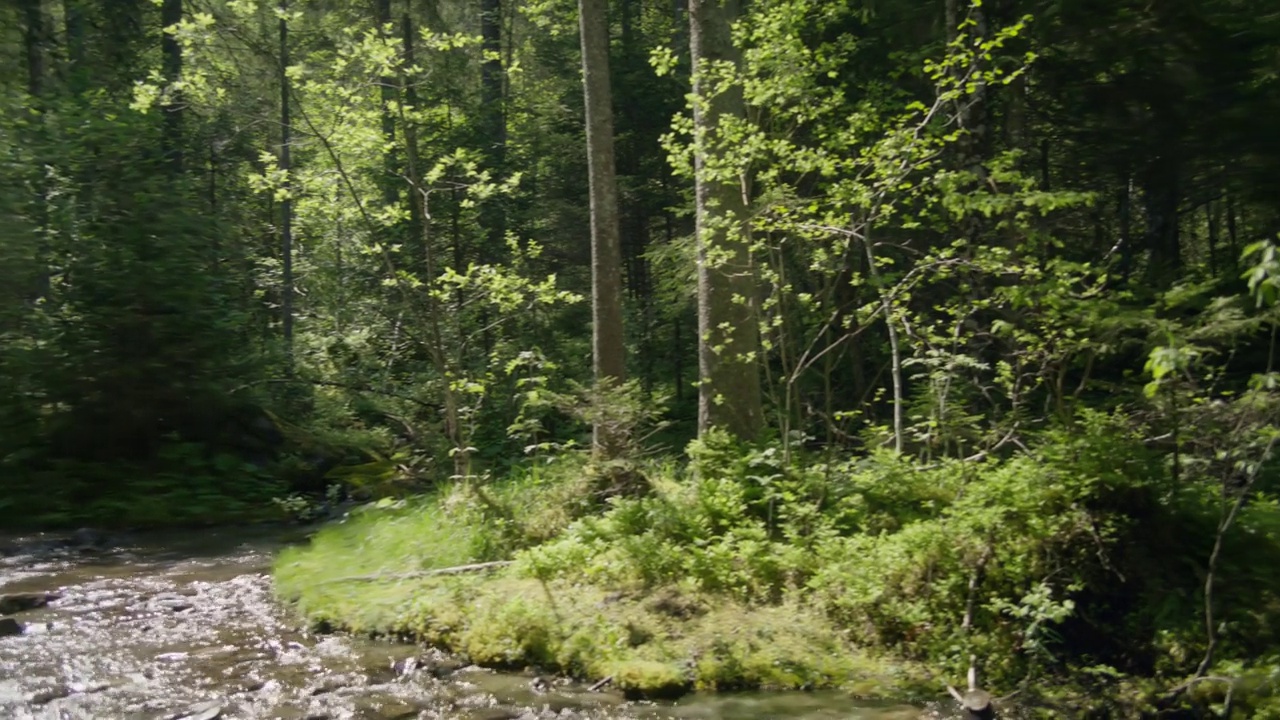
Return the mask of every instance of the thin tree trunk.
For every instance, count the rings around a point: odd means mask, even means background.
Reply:
[[[593,358],[594,373],[597,386],[605,389],[618,386],[625,380],[625,350],[623,329],[621,260],[617,181],[615,167],[612,102],[609,69],[608,0],[579,0],[589,174],[592,260]],[[594,451],[606,457],[616,456],[622,449],[626,440],[604,422],[598,420],[592,434]]]
[[[1205,208],[1209,269],[1211,275],[1216,273],[1218,262],[1219,206],[1217,202],[1211,200],[1206,204]]]
[[[755,304],[757,287],[746,223],[746,178],[735,182],[723,179],[726,174],[719,156],[726,141],[722,134],[723,121],[746,115],[740,86],[720,87],[707,68],[710,64],[729,63],[736,67],[740,60],[731,38],[732,23],[739,14],[739,0],[689,0],[690,42],[693,71],[694,120],[698,138],[695,154],[699,355],[699,434],[718,427],[743,440],[754,440],[764,427],[759,367],[761,347]]]
[[[403,57],[398,85],[405,108],[417,111],[418,98],[415,86],[415,77],[411,74],[416,63],[415,46],[415,28],[411,16],[405,12],[401,18]],[[414,202],[409,203],[409,246],[413,248],[414,255],[411,266],[416,273],[423,274],[427,273],[429,248],[425,246],[430,233],[422,230],[429,219],[423,215],[425,208]],[[416,145],[417,136],[413,118],[402,112],[404,127],[402,131],[407,155],[409,143],[416,143],[413,152],[419,151]],[[463,291],[460,287],[457,292],[459,308],[462,304]],[[392,124],[392,136],[394,136],[394,124]]]
[[[379,79],[379,94],[381,129],[384,141],[387,147],[383,157],[384,175],[379,183],[382,192],[384,204],[390,207],[397,204],[398,195],[397,188],[395,146],[396,137],[395,128],[395,115],[392,110],[392,105],[396,100],[396,79],[392,75],[384,73]],[[376,0],[374,6],[375,21],[379,38],[384,42],[389,42],[388,27],[392,23],[391,0]]]
[[[682,311],[678,309],[672,316],[672,355],[675,402],[677,406],[681,406],[684,401],[686,389],[684,383],[684,358],[682,342]],[[675,219],[669,205],[664,208],[664,227],[665,243],[669,247],[674,240],[675,234]],[[668,197],[669,176],[664,175],[663,179],[664,197]]]
[[[46,74],[46,53],[45,55],[47,29],[42,0],[22,0],[23,19],[25,23],[24,42],[27,59],[28,81],[28,93],[32,101],[33,106],[37,106],[44,93],[44,81]]]
[[[73,95],[80,95],[87,87],[87,80],[85,62],[85,32],[86,22],[83,4],[87,0],[64,0],[64,23],[67,51],[67,84]]]
[[[1120,228],[1121,274],[1123,279],[1127,284],[1133,265],[1134,251],[1132,237],[1132,204],[1131,199],[1132,179],[1127,172],[1122,174],[1122,184],[1118,200],[1118,209]]]
[[[891,375],[893,394],[893,423],[895,452],[903,453],[905,432],[904,419],[905,397],[902,356],[899,338],[890,305],[885,295],[886,289],[878,286],[880,277],[869,225],[864,232],[863,244],[868,265],[868,273],[877,284],[877,290],[881,296],[881,307],[890,343],[891,357]]]
[[[502,0],[480,0],[481,48],[484,56],[481,66],[481,119],[480,128],[487,167],[495,177],[502,176],[505,167],[507,138],[504,97],[504,70],[502,62]],[[489,252],[495,252],[503,246],[506,229],[506,220],[501,198],[488,199],[482,208],[480,220],[486,231]]]
[[[1239,258],[1236,208],[1234,194],[1228,189],[1226,196],[1226,219],[1229,255],[1229,264],[1235,263]]]
[[[182,128],[183,122],[182,99],[177,87],[182,75],[183,61],[181,47],[175,35],[168,30],[181,22],[183,13],[183,0],[164,0],[161,8],[163,73],[168,86],[163,111],[164,122],[163,145],[164,154],[172,174],[176,177],[182,174],[183,166]]]
[[[29,107],[40,115],[32,119],[40,148],[44,146],[44,119],[42,115],[44,108],[48,31],[42,0],[23,0],[23,13],[25,24],[24,41],[27,58]],[[44,173],[40,172],[32,181],[37,191],[35,214],[38,220],[36,250],[40,268],[30,291],[34,298],[48,298],[50,287],[49,256],[49,211],[47,182]],[[42,161],[36,167],[44,166]]]
[[[1150,254],[1149,271],[1150,279],[1160,285],[1168,285],[1182,266],[1178,211],[1180,196],[1179,181],[1180,161],[1172,153],[1177,140],[1171,139],[1164,143],[1164,154],[1151,162],[1143,179],[1142,198],[1146,216],[1145,243]]]
[[[281,205],[281,232],[282,278],[281,298],[282,334],[285,354],[286,372],[291,376],[294,370],[293,339],[293,242],[292,231],[291,162],[290,149],[291,139],[289,62],[288,43],[287,0],[281,0],[282,15],[279,20],[280,98],[281,141],[279,159],[279,165],[284,174],[284,193]]]

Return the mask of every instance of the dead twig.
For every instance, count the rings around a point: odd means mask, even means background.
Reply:
[[[613,682],[614,677],[611,675],[605,677],[593,684],[588,689],[589,692],[597,692]]]
[[[376,574],[340,577],[322,581],[318,584],[330,584],[346,582],[358,582],[393,581],[426,578],[436,576],[458,574],[494,569],[511,565],[513,561],[491,561],[435,569],[393,574]]]

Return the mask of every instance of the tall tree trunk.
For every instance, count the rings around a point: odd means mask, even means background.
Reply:
[[[621,259],[617,180],[615,169],[612,104],[609,65],[608,0],[579,0],[590,197],[592,273],[593,367],[597,388],[617,387],[625,380],[625,345],[623,329]],[[593,431],[594,451],[606,457],[617,456],[627,440],[618,434],[618,429],[607,426],[607,415],[602,414]]]
[[[502,0],[480,0],[481,46],[484,57],[481,66],[481,138],[488,169],[496,176],[501,176],[505,167],[507,134],[504,95],[504,70],[502,60]],[[480,220],[485,229],[490,252],[495,252],[503,245],[506,228],[506,220],[501,198],[490,198],[483,206]]]
[[[285,353],[286,371],[291,375],[294,369],[293,340],[293,297],[294,293],[293,270],[292,204],[291,189],[291,155],[290,82],[288,74],[289,59],[288,44],[287,0],[281,0],[282,13],[279,20],[280,92],[280,111],[281,137],[279,165],[284,174],[285,190],[281,204],[281,232],[282,278],[281,299],[282,333]]]
[[[693,65],[693,100],[696,135],[695,176],[698,293],[699,364],[700,380],[698,426],[700,435],[718,427],[741,439],[750,440],[757,438],[764,426],[759,368],[761,345],[755,306],[757,286],[746,225],[746,179],[728,180],[732,175],[716,157],[726,142],[722,127],[726,120],[745,117],[745,108],[740,86],[720,87],[707,68],[711,65],[728,62],[736,67],[740,61],[731,36],[731,26],[739,11],[739,0],[689,0],[691,58]]]
[[[1132,235],[1132,179],[1127,170],[1121,174],[1122,185],[1119,192],[1117,212],[1119,216],[1120,250],[1121,254],[1120,269],[1122,280],[1127,284],[1132,270],[1134,254]]]
[[[87,89],[85,38],[86,21],[84,4],[88,0],[64,0],[64,22],[67,51],[67,68],[66,72],[68,87],[74,95],[79,95]]]
[[[47,29],[42,0],[22,0],[23,19],[25,24],[24,41],[27,59],[28,81],[28,92],[33,106],[38,107],[44,92],[44,81],[46,74],[46,42]]]
[[[167,85],[166,100],[163,108],[164,118],[163,151],[171,172],[175,177],[181,175],[183,167],[182,128],[182,100],[176,87],[181,78],[183,62],[181,48],[175,34],[168,30],[182,21],[183,11],[183,0],[163,0],[161,11],[163,71]]]
[[[1148,274],[1150,280],[1160,286],[1167,286],[1182,267],[1178,211],[1180,200],[1179,171],[1181,165],[1172,152],[1176,140],[1167,142],[1161,155],[1154,160],[1147,169],[1142,188],[1142,196],[1146,219],[1144,239],[1150,254]]]
[[[42,0],[21,0],[25,26],[24,41],[27,59],[29,107],[38,113],[43,113],[44,107],[48,30]],[[50,286],[50,277],[48,268],[49,244],[49,214],[47,181],[42,171],[32,181],[37,191],[35,215],[38,219],[36,245],[38,258],[42,266],[33,282],[33,286],[29,292],[36,298],[48,297]],[[44,117],[36,117],[34,124],[38,147],[44,147]],[[42,161],[35,166],[42,167]]]
[[[94,17],[98,22],[90,24],[102,41],[94,45],[102,62],[96,67],[108,71],[95,76],[95,86],[110,88],[114,92],[122,93],[131,91],[136,78],[145,72],[141,50],[144,44],[137,41],[144,36],[146,4],[143,0],[98,0],[102,10]]]
[[[1218,263],[1218,210],[1219,206],[1216,201],[1210,200],[1205,204],[1205,215],[1209,270],[1211,276],[1216,274]]]
[[[403,53],[398,86],[405,109],[417,110],[418,98],[415,86],[416,77],[412,74],[416,63],[415,44],[415,26],[409,13],[402,14],[401,22]],[[409,244],[413,249],[414,255],[411,266],[425,280],[430,264],[427,257],[430,250],[425,244],[428,240],[429,233],[424,231],[427,219],[423,214],[424,209],[416,202],[410,201],[409,206]],[[416,129],[413,119],[404,112],[403,135],[406,148],[405,155],[418,152]],[[462,305],[463,291],[460,286],[457,291],[458,305]],[[456,263],[455,268],[462,268],[461,263]]]
[[[1239,256],[1236,203],[1233,191],[1229,187],[1226,192],[1226,224],[1228,244],[1228,250],[1227,267],[1234,268]]]
[[[394,147],[395,137],[395,115],[392,110],[392,105],[396,99],[396,79],[387,73],[379,78],[380,96],[381,130],[388,149],[384,155],[385,176],[380,184],[383,192],[383,201],[388,206],[395,205],[398,195],[395,182],[396,164]],[[392,21],[391,8],[391,0],[375,0],[375,20],[379,37],[384,41],[389,41],[388,27]]]

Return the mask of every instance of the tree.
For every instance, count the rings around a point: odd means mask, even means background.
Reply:
[[[741,439],[755,439],[764,425],[759,367],[760,337],[755,305],[756,284],[749,237],[746,230],[749,181],[743,170],[719,159],[720,150],[732,140],[732,125],[746,116],[741,88],[732,81],[741,60],[732,40],[732,23],[739,13],[739,0],[691,0],[689,8],[693,85],[694,144],[700,385],[698,416],[699,434],[718,427]]]
[[[182,71],[182,49],[175,36],[177,24],[182,21],[183,11],[183,0],[164,0],[161,8],[163,71],[165,79],[169,86],[167,99],[163,108],[164,116],[164,153],[175,176],[181,175],[183,167],[182,134],[182,102],[177,87]]]
[[[292,171],[290,103],[291,88],[289,69],[288,2],[284,0],[281,5],[278,23],[279,49],[280,139],[279,167],[285,177],[281,205],[280,249],[282,260],[281,313],[283,340],[287,373],[292,374],[294,370],[294,313],[293,306],[294,294],[293,261],[294,256],[292,227],[293,219],[293,202],[289,175]]]
[[[617,183],[615,168],[612,103],[610,86],[607,0],[579,0],[591,214],[593,347],[593,369],[597,385],[602,388],[615,387],[625,381],[625,349],[623,331],[620,242]],[[605,423],[597,421],[593,441],[596,451],[608,456],[617,453],[623,438],[614,437]]]

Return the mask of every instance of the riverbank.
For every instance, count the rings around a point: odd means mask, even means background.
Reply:
[[[0,635],[0,717],[24,720],[52,717],[99,718],[330,718],[460,720],[692,720],[711,717],[769,720],[814,720],[853,713],[862,720],[905,720],[913,708],[893,704],[853,703],[837,693],[811,693],[799,703],[788,696],[761,693],[702,697],[678,705],[630,703],[617,690],[591,691],[586,684],[482,669],[417,645],[345,635],[317,635],[297,626],[296,620],[273,601],[267,570],[274,554],[294,538],[267,527],[225,527],[192,532],[155,532],[115,536],[91,552],[54,552],[76,540],[67,534],[0,535],[0,604],[22,633]],[[17,607],[2,600],[26,594],[43,600]]]
[[[1236,619],[1217,666],[1239,683],[1200,682],[1168,699],[1197,658],[1199,615],[1193,601],[1179,611],[1178,596],[1194,598],[1195,581],[1165,570],[1177,558],[1158,555],[1176,526],[1184,543],[1202,538],[1205,515],[1167,491],[1137,447],[1104,423],[1034,458],[925,467],[884,455],[836,464],[783,459],[770,449],[737,454],[713,445],[693,446],[690,465],[656,464],[636,469],[629,495],[601,495],[603,472],[579,457],[527,468],[500,482],[456,484],[429,496],[365,509],[317,533],[309,546],[285,550],[274,565],[277,591],[319,630],[339,629],[420,640],[488,666],[555,672],[590,682],[605,680],[634,695],[668,696],[694,690],[835,688],[857,697],[939,699],[948,685],[963,685],[971,654],[977,658],[980,682],[998,696],[1016,692],[1028,716],[1059,717],[1092,711],[1099,717],[1138,717],[1159,702],[1207,717],[1231,689],[1234,711],[1258,714],[1275,705],[1266,659],[1243,643],[1270,643],[1261,623],[1241,642],[1235,634],[1266,615]],[[1255,542],[1248,553],[1272,553],[1268,542]]]
[[[588,496],[590,481],[580,465],[569,464],[489,489],[483,502],[464,488],[393,508],[370,510],[317,532],[308,547],[286,549],[275,564],[276,590],[310,620],[312,627],[413,638],[461,654],[477,664],[503,668],[534,667],[591,681],[604,680],[631,695],[666,698],[691,690],[841,688],[859,696],[900,698],[942,689],[917,667],[884,663],[856,645],[796,591],[765,605],[729,594],[709,592],[694,583],[602,582],[583,565],[581,573],[559,573],[545,564],[542,554],[573,524],[574,503]],[[508,516],[494,523],[485,519],[495,511],[484,502],[508,508]],[[516,559],[510,564],[483,563],[508,554]]]
[[[857,696],[936,698],[950,685],[963,685],[972,658],[981,685],[998,696],[1017,691],[1020,704],[1048,707],[1046,717],[1095,709],[1101,717],[1134,717],[1177,706],[1197,717],[1220,716],[1224,701],[1247,716],[1280,710],[1276,679],[1275,584],[1268,559],[1280,559],[1280,539],[1265,530],[1280,513],[1261,505],[1239,519],[1245,533],[1222,537],[1219,567],[1232,581],[1217,586],[1213,681],[1193,672],[1206,654],[1201,576],[1185,573],[1184,564],[1215,545],[1218,499],[1173,486],[1131,431],[1099,415],[1077,433],[1046,436],[1035,454],[980,462],[944,461],[926,465],[886,454],[838,461],[783,455],[774,448],[740,448],[713,441],[692,444],[687,465],[669,461],[633,469],[620,496],[617,471],[597,469],[579,455],[528,467],[503,480],[452,484],[429,496],[367,508],[317,533],[309,546],[283,551],[275,565],[276,590],[317,628],[392,635],[426,642],[492,667],[533,667],[595,682],[607,678],[630,693],[666,696],[695,689],[838,688]]]

